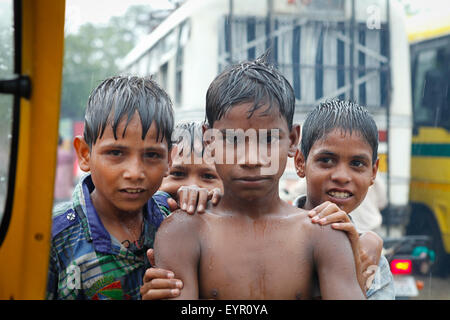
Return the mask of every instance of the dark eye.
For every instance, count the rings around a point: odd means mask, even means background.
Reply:
[[[109,155],[115,156],[119,156],[123,155],[123,152],[120,150],[110,150],[106,153]]]
[[[170,175],[176,178],[181,178],[186,176],[185,172],[181,171],[172,171],[171,170]]]
[[[203,180],[204,179],[211,180],[218,179],[217,176],[209,173],[206,173],[202,175]]]
[[[160,154],[156,152],[147,152],[146,154],[145,152],[145,157],[148,158],[153,159],[157,159],[162,157],[161,154]]]
[[[318,161],[323,163],[328,164],[332,162],[332,159],[331,158],[323,157],[324,158],[319,158]]]
[[[361,161],[357,160],[353,160],[352,162],[351,160],[351,165],[355,167],[361,167],[365,166],[365,163]]]

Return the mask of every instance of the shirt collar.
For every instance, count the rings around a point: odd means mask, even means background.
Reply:
[[[96,251],[104,253],[112,253],[112,240],[110,235],[104,226],[92,202],[90,195],[95,188],[95,187],[92,181],[91,175],[87,175],[82,181],[82,191],[84,203],[84,209],[88,224],[88,231],[87,229],[88,236],[92,241]],[[158,214],[160,211],[157,204],[152,197],[146,204],[144,212],[145,216],[144,219],[144,224],[149,223],[158,228],[164,218],[163,214]]]
[[[306,201],[306,195],[302,195],[298,196],[293,202],[293,205],[299,208],[304,208]]]
[[[90,236],[93,242],[96,251],[107,253],[111,252],[111,238],[109,234],[103,225],[93,204],[91,199],[90,194],[95,188],[90,175],[84,179],[82,183],[82,187],[86,212],[86,216],[88,221]]]

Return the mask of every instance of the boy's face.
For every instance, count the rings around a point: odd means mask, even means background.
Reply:
[[[300,177],[306,177],[307,187],[307,202],[304,209],[311,209],[324,202],[329,201],[335,203],[343,210],[348,213],[354,210],[363,200],[370,185],[372,185],[376,176],[378,165],[378,160],[372,164],[372,149],[370,146],[358,131],[348,132],[344,132],[339,128],[332,131],[322,139],[315,142],[310,151],[306,163],[301,151],[297,151],[295,158],[295,166]]]
[[[215,158],[217,172],[221,178],[224,186],[224,193],[228,192],[242,199],[260,199],[272,192],[278,194],[278,186],[279,180],[285,169],[288,156],[294,157],[299,137],[299,126],[295,125],[290,132],[286,119],[280,115],[278,108],[274,105],[268,113],[266,105],[257,110],[248,119],[248,112],[254,103],[243,103],[232,107],[221,119],[214,122],[213,130],[220,135],[222,142],[214,146],[213,154]],[[250,135],[242,139],[236,139],[228,133],[238,133],[239,131]],[[222,145],[223,156],[219,156],[216,149]],[[250,137],[253,132],[253,138]]]
[[[177,199],[177,191],[182,186],[196,185],[201,188],[205,188],[209,190],[216,188],[223,190],[222,182],[216,171],[214,164],[203,159],[201,155],[198,155],[193,152],[185,159],[179,154],[179,150],[177,146],[174,146],[171,153],[172,164],[169,170],[169,175],[163,179],[160,189],[170,194],[173,198]]]
[[[137,111],[127,125],[125,136],[123,134],[127,118],[122,119],[117,128],[117,141],[114,137],[111,124],[107,126],[102,137],[97,140],[90,150],[82,137],[74,142],[78,155],[80,167],[83,171],[90,171],[95,188],[91,195],[96,210],[109,210],[117,213],[138,212],[158,189],[164,176],[168,175],[169,157],[167,141],[156,140],[157,130],[153,122],[143,141],[141,122]]]

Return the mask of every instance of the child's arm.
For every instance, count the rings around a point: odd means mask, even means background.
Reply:
[[[351,221],[348,215],[335,204],[330,202],[326,202],[311,210],[309,215],[314,223],[318,223],[321,225],[326,225],[330,224],[333,229],[345,231],[352,245],[352,249],[354,253],[355,262],[359,273],[358,277],[360,285],[367,290],[367,280],[370,276],[373,269],[368,268],[373,265],[377,266],[380,258],[383,244],[383,240],[375,233],[370,231],[363,234],[359,235],[354,225]]]
[[[332,229],[328,225],[314,230],[313,238],[313,257],[319,279],[321,295],[323,299],[333,299],[331,300],[343,299],[347,300],[352,299],[365,299],[365,294],[358,282],[354,258],[350,242],[346,236],[342,233]]]
[[[183,283],[183,289],[177,299],[199,299],[197,268],[200,256],[199,230],[200,216],[197,215],[191,216],[181,211],[176,211],[163,221],[157,232],[154,246],[155,250],[155,261],[156,267],[172,271]]]
[[[364,270],[371,265],[378,265],[381,257],[383,246],[383,240],[376,232],[368,231],[360,235],[360,244],[361,260],[367,260],[368,263],[370,263]]]
[[[180,295],[180,291],[183,287],[183,284],[181,280],[177,279],[172,271],[159,268],[150,267],[146,270],[143,279],[143,284],[140,289],[141,298],[144,300],[154,300],[174,298]],[[150,263],[153,267],[155,265],[154,258],[154,250],[150,248],[147,252],[147,256]]]
[[[359,235],[354,225],[350,219],[347,213],[340,209],[336,204],[329,202],[325,202],[310,211],[309,215],[313,222],[322,225],[326,225],[331,224],[332,228],[346,232],[350,241],[357,239],[359,243],[360,251],[361,255],[364,255],[368,261],[375,265],[378,265],[380,259],[383,246],[383,239],[375,233],[370,231],[360,234]]]
[[[347,214],[334,203],[326,201],[309,212],[309,216],[313,223],[317,223],[323,226],[330,224],[333,229],[345,231],[350,241],[357,273],[358,282],[362,290],[366,290],[365,285],[366,279],[363,274],[364,271],[361,256],[361,251],[359,235]]]
[[[143,278],[143,284],[141,287],[140,291],[142,299],[147,300],[151,300],[175,298],[180,295],[180,292],[183,287],[183,282],[179,279],[174,279],[174,273],[170,270],[150,267],[146,271]],[[193,185],[191,186],[182,186],[178,191],[179,207],[189,209],[192,204],[194,208],[186,212],[190,214],[194,214],[196,205],[197,207],[197,213],[203,213],[209,200],[214,206],[219,202],[222,194],[220,188],[215,188],[210,190]],[[171,211],[174,211],[178,209],[178,204],[176,200],[170,197],[167,202]],[[147,255],[151,265],[154,266],[153,249],[149,249]]]
[[[371,285],[370,277],[375,273],[379,266],[381,256],[383,247],[383,242],[382,238],[372,231],[368,231],[360,235],[360,249],[361,269],[363,272],[363,276],[365,280],[365,287],[367,291]]]

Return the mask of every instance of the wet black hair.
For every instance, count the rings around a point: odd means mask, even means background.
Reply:
[[[204,122],[196,121],[185,121],[177,124],[172,135],[172,143],[179,146],[178,151],[179,153],[187,151],[190,155],[192,151],[199,155],[203,156],[204,151],[203,128]]]
[[[373,118],[366,109],[366,108],[350,101],[345,101],[337,99],[332,99],[321,103],[308,114],[304,122],[302,129],[302,135],[300,144],[301,150],[306,160],[313,145],[317,141],[325,137],[328,133],[337,128],[341,129],[345,132],[351,133],[355,131],[359,132],[372,149],[372,161],[374,164],[378,157],[378,131],[377,126]]]
[[[265,113],[267,113],[275,105],[280,110],[280,115],[284,117],[288,124],[289,130],[292,129],[293,118],[295,109],[295,97],[293,88],[284,76],[276,69],[267,63],[269,52],[268,51],[254,61],[248,61],[229,67],[215,78],[209,86],[206,97],[206,117],[208,125],[212,128],[215,121],[220,119],[234,106],[238,104],[251,102],[255,103],[249,111],[248,119],[252,116],[254,112],[265,105],[269,105]]]
[[[172,144],[171,139],[174,123],[174,118],[171,99],[163,89],[153,80],[149,77],[127,76],[114,76],[104,80],[94,89],[89,97],[85,113],[84,128],[84,139],[91,148],[99,137],[101,138],[107,125],[111,125],[113,130],[114,138],[117,139],[117,127],[124,116],[128,116],[123,135],[124,136],[129,122],[137,110],[140,117],[142,128],[142,139],[144,139],[154,120],[157,131],[157,140],[166,138],[170,151]]]

